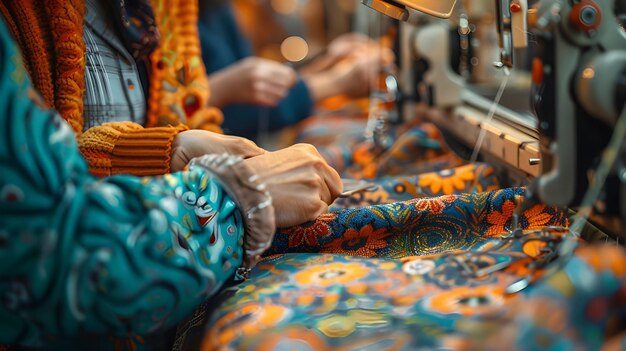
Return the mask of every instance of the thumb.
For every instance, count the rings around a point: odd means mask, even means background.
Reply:
[[[184,151],[184,148],[178,147],[174,147],[172,151],[170,163],[170,172],[172,173],[182,171],[186,166],[189,161],[188,157]]]

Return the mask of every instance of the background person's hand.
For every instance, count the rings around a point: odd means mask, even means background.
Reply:
[[[304,75],[304,79],[314,100],[317,101],[333,96],[344,95],[355,98],[366,97],[370,90],[375,84],[383,66],[388,66],[393,64],[394,58],[393,52],[389,49],[376,48],[375,50],[365,49],[353,52],[348,56],[328,69],[322,72],[312,74]]]
[[[357,51],[365,50],[369,48],[371,50],[379,50],[378,46],[378,42],[365,35],[360,33],[352,32],[350,33],[342,34],[330,42],[328,46],[326,55],[334,60],[334,63],[348,56]]]
[[[170,166],[171,172],[182,171],[193,158],[202,156],[208,154],[224,154],[224,153],[242,156],[243,158],[247,158],[264,154],[266,151],[258,146],[250,140],[235,136],[224,135],[202,130],[189,130],[180,133],[176,136],[172,144],[172,148]]]
[[[211,99],[210,104],[217,107],[221,107],[236,103],[242,103],[273,107],[277,105],[287,94],[296,82],[297,78],[296,72],[290,66],[274,61],[256,57],[249,57],[214,73],[209,76],[209,81],[211,92]]]
[[[306,144],[298,144],[275,152],[269,152],[243,161],[259,176],[261,183],[265,183],[272,198],[276,220],[276,227],[286,227],[300,224],[314,219],[328,211],[328,207],[342,191],[342,182],[337,172],[331,167],[327,163],[313,146]]]
[[[353,32],[340,35],[329,43],[325,52],[314,59],[314,60],[299,68],[299,74],[308,75],[324,72],[351,55],[368,55],[380,51],[379,41],[371,39],[366,35],[359,33]]]

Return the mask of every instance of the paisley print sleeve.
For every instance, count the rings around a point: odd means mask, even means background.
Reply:
[[[42,106],[31,87],[16,49],[0,17],[0,126],[0,241],[0,343],[16,343],[34,345],[44,337],[62,337],[82,333],[145,334],[174,325],[222,286],[242,263],[243,222],[241,212],[231,197],[225,193],[217,178],[203,169],[191,167],[187,172],[151,178],[120,176],[97,179],[88,173],[87,166],[78,151],[72,130],[58,115]]]

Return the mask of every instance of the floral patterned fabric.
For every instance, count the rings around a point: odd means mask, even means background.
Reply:
[[[337,210],[306,224],[278,231],[271,248],[266,254],[275,254],[291,252],[315,252],[345,254],[369,257],[379,257],[398,258],[414,255],[434,254],[454,250],[469,250],[489,239],[507,233],[511,228],[511,216],[516,206],[523,198],[524,189],[504,189],[492,192],[476,194],[450,195],[354,209]],[[538,229],[548,226],[567,226],[566,213],[555,208],[539,205],[526,210],[520,218],[520,225],[526,229]]]
[[[298,128],[298,134],[294,141],[308,143],[315,145],[331,166],[346,176],[357,179],[374,179],[386,176],[411,175],[433,171],[440,171],[445,169],[463,165],[465,162],[448,149],[439,130],[433,124],[414,121],[390,128],[389,134],[395,142],[388,150],[383,150],[374,146],[365,140],[364,133],[367,121],[362,118],[351,118],[336,116],[331,117],[312,117],[301,124]]]
[[[474,264],[487,265],[512,261],[507,268],[488,275],[468,276],[458,262],[464,255],[453,253],[397,259],[368,259],[346,255],[290,254],[270,258],[259,266],[248,281],[223,293],[205,336],[202,350],[461,350],[597,350],[607,341],[623,344],[623,336],[619,336],[626,310],[626,256],[623,250],[611,247],[580,247],[573,258],[557,273],[538,278],[543,273],[533,267],[540,243],[546,245],[558,242],[558,235],[547,240],[531,238],[525,242],[515,242],[475,258]],[[519,294],[507,294],[506,288],[532,274],[533,283]],[[493,239],[481,245],[498,245],[500,240]]]
[[[357,209],[339,209],[306,225],[283,230],[278,233],[271,253],[252,273],[250,279],[221,293],[209,306],[211,317],[204,337],[203,350],[429,350],[437,349],[488,350],[594,350],[608,343],[623,345],[626,313],[626,254],[621,248],[592,246],[581,241],[574,241],[576,250],[573,256],[559,255],[569,234],[565,212],[539,204],[525,211],[519,219],[524,235],[510,235],[512,213],[523,197],[523,189],[504,189],[486,193],[435,197]]]
[[[349,208],[380,204],[385,204],[417,198],[430,197],[445,194],[479,193],[495,190],[502,186],[492,166],[481,163],[474,163],[435,172],[429,172],[414,176],[389,176],[370,181],[374,186],[346,197],[337,199],[333,204],[332,208]]]

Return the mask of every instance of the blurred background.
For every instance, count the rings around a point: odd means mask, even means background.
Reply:
[[[257,56],[283,61],[298,62],[314,56],[320,52],[334,38],[355,28],[357,11],[367,10],[358,0],[234,0],[237,18],[248,37],[252,42]]]

